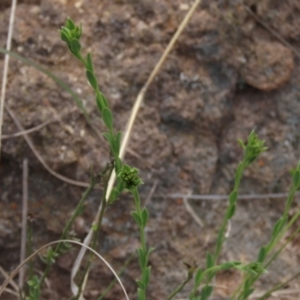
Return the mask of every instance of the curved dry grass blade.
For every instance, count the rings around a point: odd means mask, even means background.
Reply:
[[[132,130],[134,122],[136,118],[141,104],[144,98],[145,93],[160,69],[184,29],[185,28],[194,12],[201,1],[202,0],[195,0],[193,4],[175,33],[149,77],[147,81],[139,93],[137,97],[130,116],[128,123],[127,122],[125,133],[121,143],[120,154],[120,158],[123,159],[125,155]],[[81,249],[75,264],[74,265],[72,270],[71,281],[71,285],[74,290],[72,294],[77,295],[73,293],[79,289],[78,288],[74,281],[74,278],[78,270],[82,260],[78,258],[85,254],[85,248]],[[108,183],[108,186],[106,195],[106,199],[109,199],[109,197],[116,179],[116,174],[113,172]],[[84,240],[84,245],[89,245],[91,241],[93,229],[91,228],[88,234]],[[100,215],[101,207],[101,203],[100,205],[97,214],[94,220],[93,224],[97,224]],[[73,272],[73,269],[77,271]]]
[[[53,119],[48,120],[36,126],[29,129],[11,134],[2,135],[2,139],[6,139],[18,137],[23,136],[21,135],[32,133],[41,129],[49,124],[56,122],[61,122],[61,118],[75,111],[75,109],[70,110],[72,111],[68,111],[61,114],[53,117]]]
[[[48,172],[57,178],[63,181],[73,185],[84,187],[89,187],[89,184],[84,182],[77,181],[66,177],[56,172],[50,168],[43,158],[36,149],[34,145],[31,140],[27,134],[24,134],[23,136],[28,145],[35,155],[40,162]],[[24,131],[24,129],[21,124],[20,122],[13,112],[6,106],[5,107],[5,108],[13,120],[17,127],[19,131]]]
[[[202,0],[195,0],[193,4],[187,13],[185,17],[172,38],[162,55],[149,77],[147,81],[139,93],[136,100],[131,113],[130,118],[126,126],[126,130],[123,138],[120,150],[120,159],[124,158],[126,150],[130,137],[135,120],[141,104],[147,91],[153,80],[161,68],[167,57],[173,48],[179,37],[187,25],[194,12]]]
[[[90,251],[102,261],[110,270],[118,281],[124,293],[126,300],[130,300],[129,299],[128,295],[118,275],[117,274],[107,261],[98,253],[93,249],[91,247],[87,246],[80,242],[66,239],[67,240],[60,240],[51,242],[43,246],[36,251],[20,264],[10,275],[5,281],[0,288],[0,296],[1,296],[6,287],[17,273],[18,273],[23,266],[26,265],[28,261],[29,261],[36,256],[42,251],[52,245],[54,245],[60,243],[69,243],[79,245],[86,248],[86,249]]]
[[[2,84],[1,90],[0,107],[0,157],[1,155],[1,147],[2,143],[1,142],[2,130],[3,116],[5,99],[6,91],[7,79],[9,63],[9,55],[5,55]],[[6,47],[6,48],[8,52],[11,48],[11,43],[13,32],[13,28],[15,16],[15,12],[17,3],[17,0],[12,0],[11,12],[10,16],[8,32]]]
[[[38,125],[27,130],[22,131],[14,133],[15,134],[10,134],[2,135],[1,138],[2,140],[7,139],[18,137],[22,136],[23,135],[31,133],[37,131],[51,123],[54,122],[55,122],[59,120],[49,120],[47,121],[42,123]]]

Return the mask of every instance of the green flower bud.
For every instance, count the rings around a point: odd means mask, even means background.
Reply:
[[[259,140],[255,132],[253,130],[250,134],[246,145],[240,140],[239,139],[239,144],[243,147],[244,151],[244,161],[246,164],[247,165],[251,164],[260,154],[268,149],[267,147],[264,147],[264,142],[263,140]]]
[[[126,190],[131,190],[137,187],[141,184],[144,184],[138,175],[138,169],[129,167],[128,165],[124,165],[121,171],[118,175],[118,176],[122,181]]]
[[[82,26],[76,26],[72,20],[69,17],[66,22],[65,27],[64,25],[60,31],[60,33],[61,39],[65,42],[66,42],[70,50],[75,56],[79,58],[80,56],[80,50],[81,46],[79,41],[82,33]]]
[[[246,272],[253,273],[251,274],[256,275],[261,274],[266,272],[266,270],[261,263],[257,262],[252,262],[247,265],[242,267],[242,269]]]

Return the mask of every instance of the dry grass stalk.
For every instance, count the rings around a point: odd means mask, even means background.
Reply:
[[[5,97],[6,93],[7,79],[9,64],[9,55],[6,54],[5,56],[3,72],[2,86],[1,90],[0,107],[0,158],[1,156],[1,142],[3,118],[4,109]],[[6,50],[10,51],[13,32],[14,21],[17,2],[17,0],[12,0],[11,12],[10,17],[8,32],[7,39]]]

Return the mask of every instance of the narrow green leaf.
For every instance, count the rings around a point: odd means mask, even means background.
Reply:
[[[118,157],[116,157],[115,160],[115,164],[116,174],[117,174],[121,171],[122,167],[122,162],[120,158]]]
[[[149,261],[149,257],[151,253],[156,249],[152,247],[150,247],[147,252],[146,256],[145,257],[145,262],[148,262]]]
[[[116,201],[120,193],[119,192],[116,188],[113,188],[110,195],[108,202],[110,204],[111,204]]]
[[[67,43],[70,43],[70,38],[67,34],[66,31],[62,30],[61,29],[60,34],[61,40]]]
[[[125,188],[123,182],[120,180],[118,180],[116,188],[120,194],[121,193],[123,192]]]
[[[145,286],[148,286],[150,278],[151,266],[148,266],[145,270],[145,274],[144,272],[145,277],[144,280]]]
[[[145,290],[146,286],[145,285],[142,281],[138,280],[136,280],[138,286],[141,290]]]
[[[118,155],[120,151],[121,141],[121,134],[122,134],[121,132],[117,132],[117,134],[115,136],[115,142],[116,152]]]
[[[103,135],[108,142],[110,144],[111,144],[112,140],[111,134],[106,132],[104,132]]]
[[[212,255],[209,253],[207,253],[206,256],[206,269],[209,269],[213,267],[214,265],[214,261]]]
[[[70,42],[69,44],[72,51],[72,52],[77,54],[80,53],[81,48],[81,44],[80,44],[79,40],[73,38]]]
[[[238,143],[244,150],[246,147],[244,143],[241,139],[238,139]]]
[[[82,25],[81,23],[78,27],[77,25],[77,34],[76,34],[78,39],[80,39],[80,38],[82,34]]]
[[[102,117],[104,122],[107,127],[107,128],[112,129],[113,129],[113,117],[111,111],[106,107],[104,107],[102,111]]]
[[[254,289],[255,288],[251,288],[251,289],[244,290],[243,293],[242,299],[246,299],[253,293]]]
[[[139,259],[139,263],[142,270],[145,266],[146,258],[147,254],[142,250],[144,249],[138,248],[137,250]]]
[[[213,287],[211,286],[207,286],[203,287],[201,294],[201,300],[205,300],[209,298],[211,295],[213,291]]]
[[[220,268],[223,270],[227,270],[232,268],[236,268],[236,267],[241,265],[241,262],[235,261],[231,262],[226,262],[220,265]]]
[[[238,194],[237,191],[233,190],[235,191],[232,191],[229,197],[229,201],[230,205],[232,205],[236,203],[237,198]]]
[[[118,133],[114,136],[113,143],[111,145],[111,150],[115,158],[118,158],[119,157],[120,145],[120,141]]]
[[[276,223],[273,230],[272,235],[273,240],[275,238],[276,238],[279,233],[280,233],[286,222],[286,218],[282,217],[276,222]]]
[[[261,263],[263,263],[264,259],[265,260],[267,252],[265,247],[261,247],[260,251],[259,252],[257,261]]]
[[[103,93],[100,92],[104,106],[104,107],[108,107],[108,102],[106,98]]]
[[[144,207],[141,213],[141,215],[143,223],[143,227],[145,227],[148,221],[149,215],[148,210],[145,208]]]
[[[86,71],[86,76],[90,84],[93,88],[95,90],[99,89],[98,88],[98,85],[97,80],[94,74],[89,70]],[[98,101],[98,96],[97,99]]]
[[[200,284],[202,280],[203,276],[202,277],[203,271],[199,268],[196,273],[195,278],[195,285],[198,287]]]
[[[240,162],[237,168],[235,175],[235,182],[238,182],[242,175],[243,170],[244,168],[242,163]]]
[[[244,284],[244,291],[249,289],[251,286],[251,282],[250,278],[246,280]]]
[[[131,213],[131,214],[134,219],[139,226],[140,227],[142,227],[143,223],[143,221],[139,213],[135,211],[134,211],[132,212]]]
[[[86,64],[87,62],[86,68],[90,71],[92,72],[90,73],[94,73],[92,60],[90,52],[89,54],[88,52],[87,57]]]
[[[102,94],[97,91],[96,96],[96,103],[100,112],[102,112],[102,111],[105,106],[103,102],[103,100],[101,95]]]
[[[75,24],[74,23],[71,18],[68,17],[66,23],[66,27],[70,30],[72,30],[76,28]]]
[[[145,294],[144,290],[143,290],[139,288],[138,289],[138,300],[145,300]]]
[[[218,245],[222,244],[225,239],[223,234],[222,231],[219,231],[217,239],[217,245]]]
[[[230,206],[229,205],[226,215],[226,217],[228,220],[232,218],[235,213],[236,206],[235,204]]]
[[[298,189],[300,185],[300,172],[299,170],[295,170],[297,171],[293,174],[293,183],[294,187],[296,187]]]

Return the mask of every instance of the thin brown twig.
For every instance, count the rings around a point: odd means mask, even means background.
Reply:
[[[300,52],[287,41],[276,31],[263,21],[262,21],[260,17],[251,10],[247,5],[243,4],[243,6],[246,10],[248,14],[249,14],[259,23],[273,35],[282,43],[287,47],[299,58],[300,58]]]
[[[3,71],[3,75],[1,91],[0,106],[0,159],[1,157],[1,142],[3,118],[6,91],[9,62],[9,56],[7,53],[5,56]],[[8,33],[7,37],[6,50],[10,51],[13,32],[13,30],[17,0],[12,0],[11,11],[9,23]]]
[[[22,194],[22,223],[21,242],[20,259],[20,263],[21,263],[25,260],[26,256],[26,252],[27,232],[27,225],[28,203],[28,159],[24,157],[23,163]],[[21,268],[19,274],[19,286],[21,290],[23,289],[25,272],[24,268]]]

